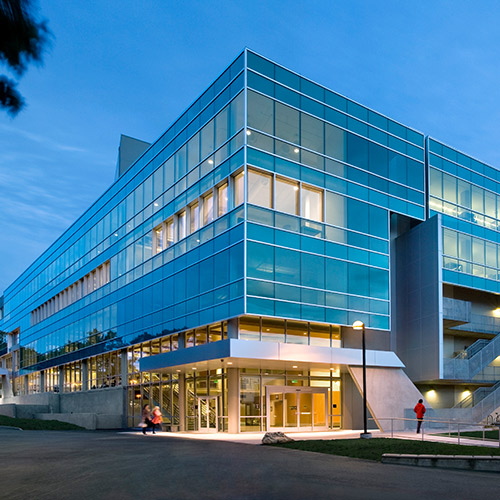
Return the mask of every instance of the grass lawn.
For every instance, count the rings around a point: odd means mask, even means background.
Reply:
[[[26,430],[85,430],[81,427],[76,425],[55,420],[20,419],[0,415],[0,426],[6,426],[17,427]]]
[[[460,432],[460,437],[473,437],[481,439],[483,438],[483,431],[467,431],[465,432]],[[486,439],[497,440],[499,439],[499,430],[489,430],[484,432],[484,436]],[[453,432],[449,434],[445,433],[435,434],[437,435],[454,437],[458,436],[459,433]]]
[[[412,454],[469,455],[500,455],[500,448],[490,448],[474,446],[466,446],[451,444],[388,438],[373,438],[368,440],[360,439],[309,440],[305,441],[297,441],[275,445],[281,447],[357,458],[380,461],[383,453]]]

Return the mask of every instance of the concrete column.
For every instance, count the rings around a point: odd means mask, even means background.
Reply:
[[[87,391],[89,390],[88,379],[88,360],[86,359],[82,361],[82,375],[81,373],[82,379],[82,391]]]
[[[178,334],[178,349],[182,349],[185,348],[186,343],[185,342],[185,333],[183,332]]]
[[[238,320],[239,319],[236,318],[228,320],[227,325],[227,335],[229,339],[237,339],[238,337]]]
[[[11,398],[13,397],[13,394],[11,381],[9,376],[7,375],[2,375],[1,379],[2,383],[2,399]]]
[[[128,386],[128,363],[127,350],[125,349],[120,352],[121,372],[121,385],[125,387]]]
[[[180,423],[179,430],[184,432],[186,421],[186,395],[185,378],[185,374],[179,374],[179,417]]]
[[[64,368],[65,367],[61,366],[59,368],[59,380],[58,385],[59,393],[63,393],[64,389]]]
[[[43,393],[45,392],[45,372],[43,369],[40,373],[40,392]]]
[[[24,394],[29,394],[29,388],[28,377],[27,375],[23,377],[24,390]]]
[[[240,378],[239,369],[235,368],[228,368],[227,372],[228,392],[228,433],[239,433],[240,427],[240,417],[239,413],[240,409],[239,395],[240,389]]]

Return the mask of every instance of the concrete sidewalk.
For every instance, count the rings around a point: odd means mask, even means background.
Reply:
[[[178,439],[178,438],[209,441],[221,441],[256,445],[261,444],[265,432],[233,434],[223,433],[180,432],[157,432],[153,437],[164,437]],[[334,431],[291,433],[285,433],[295,440],[320,440],[343,439],[353,439],[359,437],[361,431],[351,430],[332,430]],[[142,435],[142,430],[137,431],[128,431],[122,433],[125,434]],[[380,431],[377,430],[373,431],[374,437],[380,435]],[[149,431],[146,435],[150,435]]]
[[[261,444],[265,432],[251,433],[231,434],[225,433],[173,432],[157,432],[154,437],[163,437],[177,439],[187,439],[207,441],[218,441],[257,445]],[[295,440],[320,440],[343,439],[358,439],[362,430],[331,430],[333,431],[315,432],[305,432],[301,433],[291,432],[285,434]],[[432,434],[417,434],[413,431],[395,431],[392,436],[396,439],[405,439],[421,441],[423,435],[423,440],[429,442],[435,442],[453,444],[457,444],[457,437],[439,436]],[[460,437],[460,445],[492,447],[499,447],[498,441],[483,441],[478,439]],[[378,430],[371,430],[373,438],[391,438],[391,432],[384,433]],[[121,434],[141,435],[143,431],[140,430],[136,431],[127,431]],[[149,431],[146,435],[150,435]]]

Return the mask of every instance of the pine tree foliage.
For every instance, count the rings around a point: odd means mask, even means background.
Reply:
[[[0,0],[0,62],[4,65],[18,77],[22,76],[30,63],[41,64],[43,53],[49,42],[51,35],[45,20],[38,21],[35,17],[35,10],[31,0]],[[0,75],[0,106],[13,116],[17,114],[25,105],[25,101],[17,89],[17,82],[4,75]]]

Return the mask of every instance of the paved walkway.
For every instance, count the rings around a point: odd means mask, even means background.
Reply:
[[[491,473],[429,469],[395,465],[385,465],[375,462],[266,446],[250,446],[237,442],[203,439],[184,439],[169,433],[170,440],[161,436],[124,434],[115,432],[76,432],[0,430],[0,498],[11,500],[95,500],[106,499],[135,500],[139,499],[156,500],[170,499],[177,500],[309,500],[337,499],[348,500],[398,500],[417,497],[429,500],[469,500],[477,498],[494,498],[498,491],[498,475]]]
[[[158,436],[177,439],[187,439],[209,441],[221,441],[248,444],[260,445],[265,434],[264,432],[234,434],[224,433],[178,432],[157,432],[156,435]],[[292,438],[296,440],[320,440],[359,438],[360,431],[350,431],[337,430],[335,431],[315,432],[293,433],[286,433]],[[122,434],[142,435],[142,431],[127,431]],[[375,431],[375,435],[380,431]]]
[[[257,445],[261,444],[265,432],[235,434],[219,433],[177,432],[158,432],[156,436],[178,439],[185,439],[209,441],[222,441],[246,444],[252,444]],[[332,430],[334,431],[316,432],[292,433],[285,433],[295,440],[320,440],[343,439],[351,439],[358,438],[362,430]],[[454,444],[458,443],[457,437],[440,436],[428,433],[420,434],[410,431],[395,431],[392,437],[400,439],[421,440]],[[499,441],[484,441],[480,439],[465,438],[461,436],[460,444],[464,445],[494,447],[499,448]],[[371,430],[373,438],[391,438],[391,432],[382,432],[378,430]],[[122,434],[141,435],[143,431],[127,431]]]

